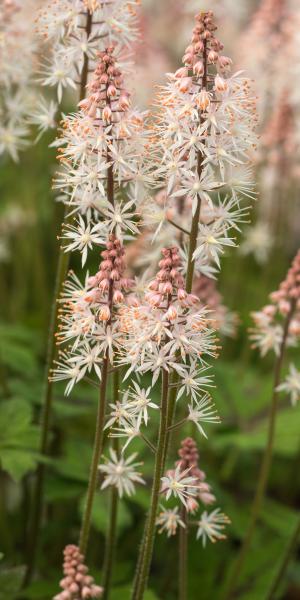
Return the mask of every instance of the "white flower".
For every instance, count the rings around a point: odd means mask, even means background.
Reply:
[[[202,541],[204,548],[208,539],[213,543],[220,540],[224,540],[226,537],[223,532],[226,525],[230,523],[229,518],[217,508],[213,512],[209,513],[206,511],[203,512],[199,521],[198,522],[197,539],[202,538]]]
[[[124,205],[116,203],[113,207],[109,205],[102,211],[105,217],[104,226],[110,232],[114,231],[117,236],[121,239],[126,231],[129,230],[131,233],[136,234],[139,232],[138,228],[135,223],[136,217],[136,213],[130,210],[134,204],[134,201],[129,201]]]
[[[42,96],[37,103],[34,110],[30,113],[29,118],[29,122],[37,126],[39,131],[37,138],[37,142],[46,130],[53,128],[55,128],[57,124],[56,121],[56,115],[58,108],[57,104],[51,99],[48,103]]]
[[[45,66],[44,71],[44,75],[42,79],[42,85],[44,86],[57,87],[57,92],[58,102],[61,103],[64,89],[69,86],[76,90],[76,84],[72,77],[70,77],[70,62],[63,57],[55,56],[54,61]]]
[[[274,242],[271,233],[267,224],[262,222],[258,222],[257,224],[248,229],[245,233],[245,239],[242,243],[240,247],[240,252],[244,255],[253,254],[256,261],[260,264],[264,264],[267,260]]]
[[[287,392],[290,396],[292,405],[295,406],[297,402],[300,397],[300,373],[292,363],[289,367],[289,375],[287,375],[286,380],[281,384],[277,387],[277,391],[283,391]]]
[[[137,419],[129,415],[128,418],[120,421],[120,427],[115,427],[109,437],[116,438],[127,438],[127,440],[122,450],[123,453],[127,447],[133,439],[141,436],[140,429]]]
[[[266,355],[272,349],[278,357],[282,341],[283,331],[283,327],[278,324],[267,324],[259,329],[255,329],[251,330],[250,338],[253,342],[253,348],[258,348],[262,357]]]
[[[109,486],[113,486],[117,488],[119,497],[123,497],[124,493],[129,496],[135,493],[135,483],[145,484],[145,483],[140,474],[135,469],[144,463],[138,462],[133,462],[137,455],[136,452],[126,459],[122,456],[118,457],[117,453],[112,449],[110,449],[110,460],[106,460],[106,463],[98,467],[100,472],[104,473],[105,477],[101,487],[102,490]]]
[[[178,506],[173,509],[167,509],[161,506],[161,511],[158,516],[156,520],[156,525],[160,527],[159,533],[166,531],[168,537],[175,535],[179,526],[185,528],[186,526],[180,517],[178,513]]]
[[[70,240],[70,243],[64,247],[64,251],[67,252],[78,250],[82,253],[82,265],[83,267],[87,259],[88,249],[92,249],[94,244],[102,245],[104,244],[104,240],[103,236],[100,236],[99,225],[94,225],[91,223],[86,224],[82,217],[79,215],[76,225],[69,225],[64,228],[64,232],[62,239]]]
[[[0,154],[7,152],[14,161],[18,163],[18,155],[19,151],[24,149],[28,146],[29,142],[25,138],[29,132],[27,127],[23,125],[11,122],[6,125],[0,125]]]
[[[195,484],[198,480],[196,477],[188,476],[186,475],[191,471],[191,467],[182,471],[181,470],[180,463],[174,471],[169,471],[167,475],[161,478],[162,484],[161,490],[166,496],[166,501],[172,496],[179,499],[187,508],[187,500],[191,497],[196,496],[201,486],[200,487],[199,483]]]
[[[220,268],[220,255],[224,253],[224,246],[235,247],[235,239],[227,237],[225,228],[217,222],[210,226],[199,223],[199,234],[198,236],[197,247],[193,255],[194,260],[200,257],[206,258],[215,262],[218,268]]]
[[[65,394],[68,396],[76,383],[81,380],[84,375],[84,370],[80,369],[79,365],[70,361],[70,356],[66,353],[60,353],[60,361],[55,361],[55,367],[51,373],[51,381],[60,381],[69,380],[69,381],[66,387]]]
[[[208,376],[202,376],[203,372],[207,371],[208,367],[197,367],[197,361],[195,359],[182,377],[179,386],[179,390],[177,396],[178,401],[183,394],[193,397],[191,398],[196,401],[199,394],[199,392],[203,391],[203,387],[212,387],[212,378]]]
[[[201,399],[195,399],[188,407],[189,411],[188,420],[193,422],[197,427],[199,431],[202,435],[207,438],[207,436],[200,423],[202,422],[215,423],[220,423],[220,418],[217,412],[214,408],[214,404],[213,404],[209,395],[205,394]]]
[[[153,402],[152,402],[150,397],[151,387],[149,387],[146,389],[142,388],[133,380],[133,385],[134,387],[127,391],[124,397],[124,408],[128,410],[129,414],[137,417],[138,425],[140,426],[144,420],[144,422],[147,427],[149,417],[148,412],[148,408],[158,409],[159,407]]]

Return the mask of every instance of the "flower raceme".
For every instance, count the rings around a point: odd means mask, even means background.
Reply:
[[[183,57],[183,66],[174,73],[168,75],[168,84],[162,88],[157,98],[157,112],[155,126],[152,133],[157,142],[152,151],[152,159],[156,166],[157,187],[166,186],[163,211],[158,195],[157,212],[161,215],[155,231],[171,227],[170,221],[180,224],[184,231],[190,232],[192,218],[201,205],[201,218],[198,225],[197,240],[193,254],[196,270],[203,272],[203,268],[220,267],[220,258],[226,247],[236,245],[231,231],[239,230],[242,223],[246,222],[248,207],[242,205],[243,198],[249,201],[255,196],[249,162],[257,140],[254,131],[256,123],[255,101],[249,79],[243,77],[240,71],[230,76],[231,60],[222,53],[223,45],[215,36],[216,28],[211,11],[198,14],[191,41]],[[150,220],[149,209],[145,205],[145,220]],[[155,214],[151,219],[155,223]]]
[[[279,289],[270,295],[271,303],[267,305],[260,311],[253,312],[252,317],[256,326],[250,330],[250,339],[252,340],[254,348],[258,348],[263,357],[268,351],[273,350],[278,356],[284,332],[283,321],[291,312],[291,317],[288,329],[287,344],[293,346],[297,345],[300,334],[300,251],[299,251],[294,259],[285,279],[280,285]]]
[[[166,496],[166,501],[173,496],[180,504],[172,509],[165,509],[162,505],[162,509],[155,523],[161,527],[160,532],[165,531],[168,537],[177,533],[178,526],[185,527],[189,524],[193,524],[197,525],[197,539],[201,538],[204,546],[208,537],[212,541],[225,538],[221,531],[230,520],[217,509],[209,514],[205,511],[202,513],[199,521],[189,523],[181,519],[178,513],[179,509],[183,506],[186,512],[194,517],[200,509],[200,503],[205,506],[213,504],[216,500],[215,496],[211,492],[211,487],[206,481],[206,474],[198,467],[199,455],[196,443],[192,438],[186,438],[181,442],[181,446],[178,452],[180,459],[176,462],[175,469],[169,470],[162,479],[162,484],[161,493]],[[219,525],[224,525],[218,530],[218,514],[223,520],[220,519]]]
[[[61,325],[57,338],[59,344],[72,343],[62,354],[52,374],[53,381],[68,380],[65,393],[69,394],[75,384],[79,381],[88,373],[94,372],[97,378],[101,380],[101,366],[103,359],[107,354],[112,364],[114,355],[120,339],[119,308],[125,300],[125,296],[131,289],[133,282],[124,276],[125,265],[124,258],[124,249],[121,243],[114,234],[111,234],[104,250],[101,254],[102,258],[98,272],[93,277],[87,277],[83,287],[77,278],[73,275],[67,280],[61,300],[63,307],[60,314]]]
[[[66,225],[62,237],[66,241],[65,252],[79,250],[82,255],[82,265],[86,262],[88,250],[102,243],[110,233],[114,233],[120,238],[129,233],[134,236],[138,233],[137,222],[137,207],[145,193],[145,183],[151,179],[144,168],[146,139],[143,126],[144,115],[135,110],[130,109],[130,96],[125,87],[123,76],[113,47],[108,47],[105,51],[98,53],[98,63],[89,85],[87,98],[80,102],[80,111],[64,119],[60,140],[57,141],[62,168],[53,185],[62,191],[64,202],[69,209],[70,219],[73,214],[73,222]]]
[[[61,592],[54,597],[54,600],[85,600],[91,598],[100,598],[103,592],[103,588],[95,584],[93,577],[88,574],[88,569],[84,563],[84,557],[80,552],[78,547],[74,545],[67,545],[64,550],[64,561],[63,565],[64,577],[60,582]]]
[[[186,377],[191,370],[194,376],[195,365],[193,361],[196,357],[202,366],[206,366],[205,356],[216,357],[218,349],[212,328],[212,324],[207,310],[203,308],[197,309],[198,298],[186,292],[184,283],[180,268],[181,262],[178,249],[174,247],[163,249],[158,272],[154,280],[150,282],[148,289],[142,298],[132,306],[126,306],[122,310],[121,326],[125,334],[124,345],[120,350],[120,364],[130,364],[127,376],[134,371],[138,373],[152,372],[152,386],[157,381],[162,369],[169,371],[173,369],[186,381]],[[201,389],[201,383],[210,383],[200,378],[198,383],[194,381],[195,387]],[[180,358],[176,360],[176,353]]]

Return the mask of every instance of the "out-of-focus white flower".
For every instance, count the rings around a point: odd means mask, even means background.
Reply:
[[[145,484],[145,482],[142,478],[140,473],[135,470],[144,463],[139,462],[133,462],[137,456],[136,452],[126,459],[122,456],[118,457],[117,453],[112,449],[110,449],[110,459],[106,460],[105,464],[98,465],[99,471],[104,474],[104,480],[101,486],[101,489],[105,489],[109,486],[113,486],[117,488],[119,496],[120,498],[125,494],[129,496],[135,493],[135,483]]]
[[[159,528],[160,535],[164,530],[166,533],[168,538],[176,534],[177,530],[179,526],[185,528],[186,526],[178,513],[179,509],[177,506],[173,509],[167,509],[161,505],[161,511],[158,516],[156,520],[156,524]]]
[[[273,238],[268,226],[264,222],[259,222],[252,227],[247,229],[245,233],[245,237],[244,241],[240,244],[240,250],[241,254],[246,255],[253,254],[256,261],[260,264],[264,264],[268,258],[273,245]]]
[[[277,391],[282,391],[287,392],[290,396],[292,405],[295,406],[297,402],[300,397],[300,371],[296,369],[296,368],[292,363],[289,367],[289,373],[286,377],[285,381],[277,387]]]
[[[0,154],[4,153],[8,153],[13,160],[17,162],[19,158],[19,152],[25,149],[29,145],[29,141],[26,139],[29,133],[29,129],[26,125],[16,124],[10,122],[6,125],[0,125]]]
[[[226,536],[223,532],[225,528],[230,522],[229,518],[217,508],[209,514],[206,510],[203,512],[199,521],[198,522],[197,539],[202,539],[202,543],[205,548],[207,540],[208,540],[214,543],[217,541],[226,539]]]
[[[37,142],[41,137],[48,129],[52,129],[57,126],[56,117],[57,112],[58,108],[57,104],[52,100],[48,101],[44,98],[40,97],[33,111],[29,115],[28,121],[32,124],[37,126],[39,133],[37,137]]]

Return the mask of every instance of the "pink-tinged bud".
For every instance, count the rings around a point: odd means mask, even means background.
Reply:
[[[78,593],[79,589],[79,586],[74,582],[70,585],[69,590],[72,594],[74,594]]]
[[[108,306],[104,306],[102,307],[101,307],[98,314],[99,318],[99,320],[103,321],[107,321],[109,320],[111,315],[110,310]]]
[[[113,281],[118,281],[120,278],[120,274],[118,270],[117,269],[113,269],[111,272],[110,277]]]
[[[145,295],[146,300],[153,306],[158,307],[160,304],[162,300],[162,298],[160,294],[155,294],[151,292]]]
[[[175,77],[176,79],[180,79],[188,76],[188,69],[184,67],[180,67],[175,73]]]
[[[166,318],[171,321],[176,319],[178,315],[177,310],[175,307],[176,306],[171,305],[168,309],[166,314]]]
[[[81,100],[78,104],[78,107],[83,110],[87,110],[90,105],[90,103],[89,99],[85,99]]]
[[[184,78],[179,81],[179,89],[182,93],[186,93],[190,88],[192,83],[190,78],[186,77],[188,78]]]
[[[81,594],[83,599],[90,598],[91,598],[91,594],[90,589],[89,587],[83,587]]]
[[[177,293],[178,299],[180,301],[184,301],[187,297],[187,293],[184,289],[180,288]]]
[[[202,52],[204,48],[204,46],[203,42],[199,40],[195,45],[195,52],[198,54]]]
[[[87,283],[89,287],[94,287],[96,284],[97,286],[98,280],[96,276],[91,276],[90,278],[89,276]]]
[[[105,290],[106,292],[109,288],[109,280],[107,279],[103,279],[99,284],[99,289],[104,292]]]
[[[117,90],[115,86],[111,84],[110,84],[107,89],[107,95],[110,97],[115,97],[117,92]]]
[[[100,78],[100,83],[103,84],[107,84],[108,80],[108,75],[105,73],[103,73]]]
[[[205,111],[210,107],[210,94],[204,89],[203,88],[196,98],[196,103],[200,110]]]
[[[121,95],[119,101],[119,105],[120,109],[124,111],[129,109],[130,105],[130,101],[128,97],[125,95]]]
[[[103,110],[102,113],[102,117],[104,121],[109,122],[111,121],[112,116],[112,112],[110,106],[106,105]]]
[[[173,292],[173,287],[171,283],[172,282],[165,282],[167,283],[163,284],[163,293],[168,294],[172,294]]]
[[[221,67],[224,68],[230,67],[232,63],[232,61],[229,57],[225,56],[219,56],[218,60]]]
[[[190,497],[186,499],[187,508],[187,512],[193,514],[197,511],[199,507],[199,503],[194,498]]]
[[[219,75],[216,75],[215,80],[215,87],[216,91],[221,93],[227,90],[228,86],[227,82]]]
[[[213,64],[217,62],[218,58],[218,53],[216,51],[212,50],[210,50],[208,54],[208,62]]]
[[[204,66],[202,61],[197,61],[199,62],[196,62],[193,68],[194,73],[198,76],[202,76],[204,73]]]
[[[193,63],[194,59],[194,55],[193,55],[189,53],[183,56],[183,63],[189,66],[191,66]]]
[[[204,39],[206,39],[207,40],[211,38],[211,32],[209,30],[205,30],[203,34]]]
[[[124,296],[120,290],[116,290],[113,295],[113,301],[114,303],[119,304],[123,302],[124,300]]]
[[[206,505],[210,505],[214,503],[216,501],[216,497],[212,494],[208,493],[205,492],[200,494],[201,501]]]
[[[150,282],[148,286],[149,290],[153,291],[157,291],[159,286],[159,285],[158,281],[154,280],[151,282]]]

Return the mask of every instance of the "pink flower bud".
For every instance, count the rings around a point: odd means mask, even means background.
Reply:
[[[202,76],[204,73],[204,66],[202,61],[197,61],[199,62],[196,62],[193,68],[194,73],[198,76]]]
[[[188,76],[188,69],[184,67],[180,67],[175,73],[175,78],[180,79]]]
[[[215,87],[216,91],[221,93],[227,90],[228,86],[227,82],[219,75],[216,75],[215,80]]]
[[[110,84],[107,89],[107,95],[110,97],[115,97],[117,92],[117,90],[115,86],[111,84]]]
[[[104,121],[109,122],[111,121],[112,116],[112,112],[110,106],[106,105],[103,110],[102,113],[102,117]]]
[[[182,78],[179,82],[179,86],[178,86],[180,91],[184,93],[186,93],[190,88],[192,83],[190,78],[186,77],[187,78]]]
[[[108,306],[102,306],[104,307],[100,308],[98,315],[99,316],[99,320],[103,321],[107,321],[109,320],[111,315],[110,310]]]

